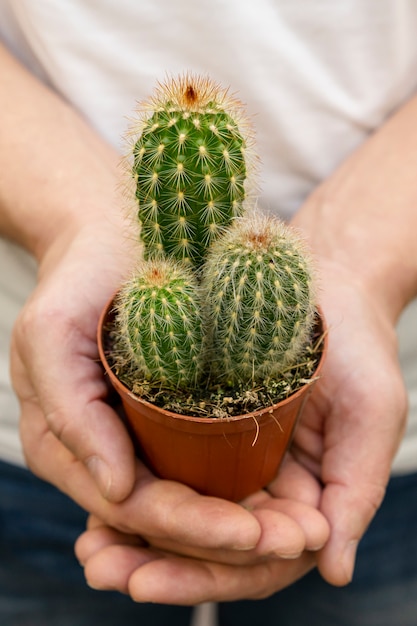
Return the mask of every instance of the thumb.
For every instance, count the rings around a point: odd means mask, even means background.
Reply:
[[[52,432],[77,459],[84,463],[104,497],[113,502],[121,501],[128,496],[134,485],[135,471],[133,446],[124,425],[115,412],[106,402],[108,389],[99,364],[95,336],[95,322],[86,315],[81,329],[65,311],[31,304],[20,317],[16,325],[12,341],[11,366],[13,384],[21,405],[26,447],[25,452],[29,465],[36,454],[37,438],[31,436],[30,407],[37,406],[44,416],[45,428]],[[52,483],[53,477],[41,476]],[[92,331],[86,333],[84,327]]]
[[[330,523],[331,528],[330,539],[317,556],[318,569],[325,580],[334,586],[342,586],[347,584],[352,580],[354,569],[358,544],[380,505],[385,493],[385,480],[383,484],[371,483],[361,484],[360,488],[346,484],[329,484],[325,487],[322,498],[321,511]]]

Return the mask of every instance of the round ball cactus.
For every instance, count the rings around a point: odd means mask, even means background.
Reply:
[[[119,293],[116,304],[116,351],[128,363],[132,380],[146,380],[152,383],[160,383],[161,387],[174,389],[179,387],[184,390],[193,389],[197,384],[202,365],[201,360],[202,335],[201,312],[198,289],[195,278],[189,269],[171,261],[165,260],[157,263],[145,260],[132,278],[125,283]]]
[[[210,244],[220,235],[236,216],[242,215],[247,173],[247,151],[252,139],[243,115],[242,106],[208,78],[186,74],[159,86],[150,102],[142,104],[139,124],[130,133],[133,139],[133,163],[132,168],[145,258],[155,258],[162,254],[181,260],[189,260],[196,266],[200,265]]]
[[[296,363],[302,354],[311,332],[315,316],[314,295],[312,291],[312,268],[302,243],[292,230],[276,218],[255,215],[237,220],[228,232],[214,244],[206,261],[204,282],[208,339],[213,375],[219,379],[231,384],[263,384],[268,380],[276,378]]]

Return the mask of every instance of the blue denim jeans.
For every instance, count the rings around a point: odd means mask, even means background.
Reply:
[[[75,539],[85,529],[86,514],[65,496],[27,471],[0,462],[0,626],[189,626],[191,618],[191,608],[134,604],[129,598],[116,593],[93,591],[86,586],[82,569],[74,558],[73,546]],[[219,626],[307,626],[312,623],[322,626],[417,626],[417,474],[392,479],[383,504],[360,545],[354,579],[349,586],[338,589],[327,584],[314,571],[289,588],[265,600],[228,603],[218,606]]]

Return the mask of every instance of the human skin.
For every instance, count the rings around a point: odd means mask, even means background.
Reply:
[[[15,324],[12,349],[12,377],[21,407],[21,434],[28,466],[38,475],[59,487],[93,515],[90,530],[80,538],[76,550],[91,586],[118,589],[138,600],[192,604],[206,600],[227,600],[268,595],[297,579],[315,565],[331,584],[343,585],[351,579],[356,545],[382,499],[393,456],[403,433],[406,408],[405,392],[396,355],[395,319],[414,292],[416,270],[405,253],[398,262],[398,251],[412,250],[411,231],[413,193],[410,175],[417,159],[411,148],[404,158],[408,177],[393,182],[405,195],[394,217],[388,203],[377,204],[385,194],[375,181],[367,231],[367,206],[355,203],[356,185],[343,185],[351,170],[349,164],[339,187],[328,181],[304,204],[295,221],[304,230],[320,260],[322,290],[321,303],[330,327],[328,359],[294,442],[293,454],[269,488],[250,497],[243,506],[196,494],[185,486],[156,479],[133,454],[131,442],[108,398],[97,356],[95,333],[99,312],[131,265],[124,223],[116,194],[119,157],[73,110],[24,71],[5,53],[0,54],[3,88],[0,97],[2,120],[0,207],[0,232],[29,250],[39,261],[39,283]],[[382,259],[380,265],[390,276],[402,275],[388,299],[375,261],[374,272],[357,272],[359,253]],[[381,233],[401,210],[411,226],[395,233],[395,247]],[[375,236],[362,238],[362,250],[354,237],[340,241],[346,220]],[[366,177],[374,162],[365,154],[354,178]],[[392,148],[398,129],[393,129],[384,140]],[[383,390],[375,400],[368,391],[374,387]],[[336,206],[333,220],[322,207]],[[405,108],[401,115],[408,119],[415,113]],[[346,193],[342,203],[337,200],[341,189]],[[15,128],[26,128],[18,137]]]

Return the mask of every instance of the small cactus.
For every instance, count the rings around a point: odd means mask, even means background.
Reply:
[[[133,140],[133,175],[145,258],[156,258],[162,254],[181,260],[191,261],[197,267],[202,263],[207,249],[235,217],[243,214],[243,203],[246,195],[245,182],[248,170],[247,157],[251,139],[241,105],[229,96],[227,92],[207,78],[186,74],[159,87],[150,102],[142,105],[140,122],[131,132]]]
[[[294,233],[279,220],[261,215],[255,215],[236,221],[230,230],[214,244],[205,264],[206,314],[208,325],[208,348],[211,353],[213,375],[222,381],[233,384],[257,385],[278,377],[288,368],[296,364],[305,347],[314,323],[315,310],[311,279],[312,270],[301,245]]]
[[[157,383],[166,388],[193,389],[197,384],[201,369],[202,328],[198,290],[194,275],[186,268],[167,259],[157,263],[145,260],[133,277],[125,283],[119,293],[116,305],[116,328],[117,340],[116,351],[130,364],[129,369],[132,380],[147,380],[152,383]]]

